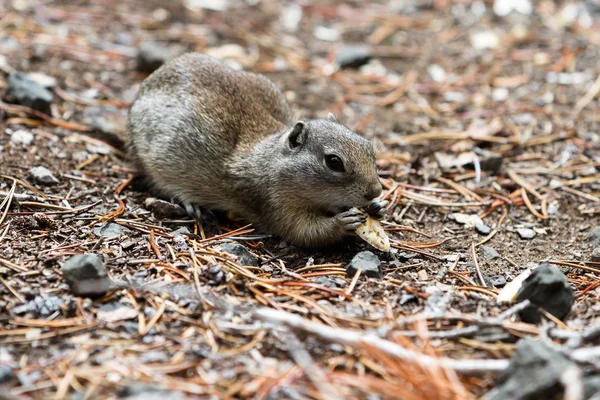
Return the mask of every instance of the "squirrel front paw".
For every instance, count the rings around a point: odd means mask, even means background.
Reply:
[[[389,203],[387,200],[374,199],[365,210],[366,213],[373,217],[378,219],[382,218],[387,211],[387,207]]]
[[[352,233],[361,225],[366,222],[366,215],[355,208],[338,214],[333,217],[337,223],[341,226],[342,230],[348,233]]]

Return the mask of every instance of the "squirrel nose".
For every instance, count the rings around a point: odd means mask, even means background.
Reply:
[[[380,196],[382,192],[382,186],[380,182],[376,182],[376,183],[371,185],[368,190],[364,195],[365,199],[370,200],[371,200]]]

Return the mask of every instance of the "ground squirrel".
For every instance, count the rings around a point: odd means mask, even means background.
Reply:
[[[375,154],[372,144],[338,122],[331,114],[328,118],[293,122],[290,108],[285,98],[272,81],[262,75],[236,70],[211,57],[196,53],[188,53],[171,60],[149,76],[143,83],[129,113],[128,128],[129,152],[137,166],[159,191],[190,206],[230,211],[295,245],[306,247],[317,247],[335,243],[354,231],[364,220],[364,215],[348,210],[352,207],[366,207],[373,214],[381,213],[387,203],[375,200],[382,192],[375,164]]]

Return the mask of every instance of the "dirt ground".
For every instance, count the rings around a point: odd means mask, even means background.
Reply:
[[[600,244],[591,233],[600,223],[600,2],[541,2],[505,15],[500,5],[511,1],[278,2],[274,1],[66,1],[0,0],[0,266],[0,399],[211,398],[302,399],[312,398],[413,399],[479,398],[498,385],[495,360],[509,360],[520,337],[542,337],[561,347],[565,338],[600,323],[600,261],[592,262],[592,253]],[[240,67],[266,74],[281,88],[299,118],[324,117],[329,113],[376,144],[381,179],[391,206],[383,221],[395,249],[392,254],[381,253],[356,238],[336,248],[310,251],[294,248],[274,237],[266,237],[220,215],[195,223],[186,216],[156,215],[144,203],[151,195],[125,159],[122,144],[128,107],[146,74],[138,71],[140,45],[156,42],[173,56],[188,51],[207,52]],[[482,322],[512,306],[496,302],[497,291],[525,270],[548,261],[560,266],[575,294],[576,301],[564,322],[549,317],[539,324],[522,323],[516,314],[489,333]],[[64,280],[61,266],[70,256],[85,253],[99,254],[116,286],[105,296],[90,298],[76,296]],[[51,116],[9,104],[6,95],[10,72],[36,73],[52,92]],[[347,275],[346,266],[362,250],[372,251],[380,258],[381,279]],[[426,358],[490,361],[474,373],[426,365]],[[259,259],[256,266],[247,266],[218,247],[227,242],[240,243]],[[364,65],[339,68],[338,57],[357,51],[347,44],[359,44],[371,57]],[[415,352],[417,359],[394,355],[363,338],[368,335]],[[256,311],[265,307],[299,316],[306,325],[299,326]],[[30,170],[40,165],[49,169],[57,181],[48,185],[34,179]],[[456,220],[479,214],[483,225],[475,227]],[[314,324],[338,329],[332,337],[317,333]],[[463,337],[456,329],[480,325],[482,330]],[[20,131],[33,134],[32,141],[19,142]],[[352,342],[349,331],[365,336]],[[485,245],[499,254],[488,258]]]

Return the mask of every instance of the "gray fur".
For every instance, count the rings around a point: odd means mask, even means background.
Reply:
[[[128,137],[130,155],[142,171],[163,194],[177,198],[183,202],[232,212],[296,245],[316,247],[340,241],[357,222],[340,215],[351,207],[365,207],[382,192],[375,166],[375,153],[370,142],[354,133],[333,118],[293,122],[291,111],[282,93],[265,76],[234,70],[207,55],[189,53],[174,59],[162,66],[144,81],[129,114]],[[346,172],[335,172],[326,165],[325,155],[335,154],[343,160]]]

